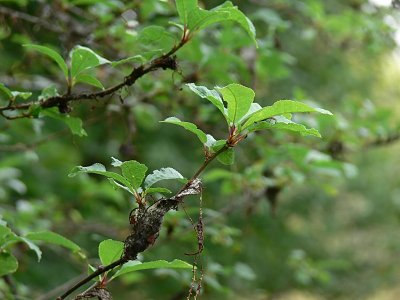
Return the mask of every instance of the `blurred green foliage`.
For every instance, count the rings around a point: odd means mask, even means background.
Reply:
[[[399,13],[395,8],[378,6],[365,0],[328,1],[316,0],[234,1],[255,25],[258,49],[246,30],[231,21],[215,24],[201,31],[176,54],[180,71],[161,70],[144,76],[131,87],[104,99],[76,102],[66,123],[52,117],[51,112],[34,119],[0,120],[0,225],[6,222],[16,236],[29,238],[29,232],[56,232],[75,242],[84,253],[74,253],[54,244],[43,244],[41,262],[27,243],[18,243],[12,250],[19,263],[18,271],[11,275],[21,299],[52,299],[59,295],[52,290],[87,272],[87,263],[98,266],[98,245],[103,239],[123,240],[129,232],[128,215],[135,203],[132,195],[115,190],[109,182],[95,175],[67,176],[74,166],[98,163],[109,166],[113,157],[123,160],[137,160],[147,165],[150,170],[171,166],[188,179],[202,163],[203,151],[196,138],[185,131],[159,122],[171,116],[195,123],[201,129],[219,139],[226,138],[226,124],[213,106],[192,93],[184,84],[192,82],[208,87],[225,86],[233,82],[251,87],[262,107],[281,99],[291,99],[326,108],[334,113],[334,117],[319,115],[294,115],[294,121],[319,130],[323,138],[305,137],[285,131],[269,131],[250,135],[236,150],[236,162],[231,167],[213,163],[204,174],[203,210],[205,227],[205,247],[201,260],[204,268],[203,299],[397,299],[399,278],[399,249],[400,185],[397,168],[399,147],[391,144],[398,139],[399,89],[398,50],[395,40]],[[77,44],[89,48],[113,63],[84,71],[87,76],[74,81],[74,92],[81,92],[117,84],[137,65],[169,50],[180,38],[179,18],[174,1],[157,0],[135,1],[100,0],[14,1],[0,1],[0,81],[12,91],[33,92],[32,99],[66,93],[65,74],[49,57],[22,46],[28,44],[49,46],[67,59]],[[109,287],[115,299],[183,299],[187,296],[192,274],[190,270],[159,269],[132,273],[112,282]],[[142,261],[181,259],[191,264],[194,258],[184,255],[197,247],[196,236],[185,213],[180,210],[168,214],[157,244],[142,254]],[[195,220],[198,215],[198,197],[186,199],[186,211]],[[0,283],[0,298],[12,299],[10,285],[4,279]],[[205,10],[220,5],[222,1],[199,1]],[[167,187],[174,191],[179,190],[179,183],[171,182]],[[0,100],[7,93],[0,86]],[[15,101],[24,102],[21,94]]]

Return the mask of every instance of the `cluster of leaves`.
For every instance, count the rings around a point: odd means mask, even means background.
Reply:
[[[314,108],[304,103],[290,100],[282,100],[275,102],[272,106],[263,107],[259,104],[254,102],[255,94],[252,89],[236,83],[210,90],[203,86],[197,86],[193,83],[189,83],[188,87],[199,96],[208,100],[221,112],[229,128],[229,136],[227,140],[217,140],[211,135],[205,133],[194,124],[188,122],[184,122],[175,117],[167,118],[164,122],[180,126],[194,133],[198,138],[205,148],[207,155],[218,152],[226,145],[230,148],[216,158],[222,163],[229,165],[234,162],[234,152],[233,147],[250,133],[265,129],[282,129],[297,132],[304,136],[309,135],[321,137],[318,131],[313,128],[307,128],[303,125],[295,122],[291,120],[293,113],[300,113],[317,112],[332,115],[329,111],[318,108]]]
[[[56,233],[50,231],[30,232],[23,235],[18,235],[9,228],[6,222],[0,219],[0,277],[17,271],[18,267],[18,259],[11,253],[12,246],[18,243],[23,243],[28,246],[30,250],[34,251],[37,257],[38,261],[40,261],[42,257],[42,252],[36,243],[39,242],[61,246],[70,250],[75,253],[77,253],[84,257],[80,247],[76,244],[68,239]]]
[[[142,270],[157,269],[193,269],[192,265],[188,263],[178,259],[174,259],[172,262],[168,262],[164,260],[158,260],[147,262],[142,262],[138,260],[133,260],[126,263],[113,274],[108,280],[109,282],[122,275]],[[98,251],[99,258],[103,266],[108,265],[116,261],[120,258],[122,254],[124,249],[124,245],[122,242],[109,239],[103,241],[99,244]],[[107,278],[109,272],[103,275],[98,277],[99,281],[104,280],[103,278]],[[89,264],[89,273],[97,269]]]
[[[133,160],[122,162],[116,158],[112,158],[112,166],[120,168],[122,174],[114,173],[116,172],[107,171],[104,165],[97,163],[87,167],[77,166],[70,172],[69,176],[72,177],[79,173],[91,173],[106,176],[115,188],[121,188],[127,191],[134,196],[137,203],[140,204],[145,199],[146,195],[157,193],[168,194],[172,192],[168,189],[163,187],[153,187],[153,185],[163,180],[169,180],[174,179],[182,182],[186,182],[186,180],[179,172],[172,168],[162,168],[158,170],[154,170],[151,174],[145,176],[148,169],[145,165]]]
[[[35,8],[26,1],[13,1],[10,7],[35,14],[42,9],[54,17],[54,25],[66,25],[64,32],[74,31],[71,35],[46,33],[40,23],[30,28],[14,17],[0,34],[4,47],[0,57],[7,71],[0,85],[1,106],[32,103],[26,114],[37,118],[16,123],[0,120],[2,127],[9,130],[0,133],[0,148],[22,150],[24,154],[7,152],[2,158],[2,166],[14,166],[22,171],[19,179],[27,187],[18,189],[11,175],[0,175],[1,183],[5,182],[0,213],[16,232],[25,232],[30,227],[49,229],[65,234],[88,250],[88,257],[99,256],[103,266],[120,257],[122,243],[108,240],[110,233],[102,231],[98,223],[106,223],[119,240],[125,236],[126,223],[120,213],[132,210],[132,201],[127,201],[107,184],[87,175],[72,180],[62,178],[73,165],[89,165],[96,161],[106,161],[118,151],[125,161],[113,160],[111,164],[122,172],[110,172],[100,164],[74,168],[70,176],[81,172],[99,174],[108,178],[112,187],[121,188],[141,202],[151,193],[170,194],[170,189],[155,186],[161,179],[176,179],[185,183],[183,176],[172,168],[165,168],[146,175],[147,170],[172,163],[183,174],[190,173],[197,164],[192,144],[167,126],[157,125],[158,121],[180,126],[195,134],[203,146],[206,159],[218,153],[217,159],[225,165],[237,164],[208,171],[204,178],[207,188],[203,191],[207,204],[204,213],[207,224],[207,259],[205,281],[211,299],[226,293],[228,299],[235,289],[252,295],[261,288],[273,293],[287,292],[298,285],[335,297],[357,289],[370,279],[360,280],[356,263],[336,276],[334,263],[322,256],[344,255],[332,246],[335,223],[345,209],[332,213],[330,197],[342,193],[334,179],[357,174],[354,165],[336,160],[349,151],[356,150],[365,140],[372,141],[378,136],[385,139],[394,128],[387,111],[373,108],[371,91],[378,81],[380,54],[385,54],[393,45],[387,12],[363,1],[340,2],[278,0],[263,4],[245,1],[238,3],[254,23],[229,2],[210,9],[213,1],[171,1],[152,0],[125,4],[119,1],[64,1],[51,3],[43,1]],[[187,85],[188,89],[214,105],[202,104],[186,92],[178,93],[168,72],[157,73],[157,80],[144,78],[135,84],[134,94],[124,89],[118,94],[124,103],[108,103],[103,107],[98,100],[90,112],[85,105],[75,105],[73,114],[62,114],[56,108],[42,109],[35,104],[55,96],[78,93],[83,89],[100,89],[120,82],[137,64],[145,64],[179,44],[182,35],[187,45],[177,54],[184,77],[182,82],[196,82]],[[166,230],[159,240],[163,245],[145,254],[145,263],[131,262],[134,271],[143,266],[167,267],[192,244],[191,226],[182,212],[168,214]],[[176,291],[176,282],[189,283],[190,272],[177,273],[169,269],[163,285],[153,277],[149,282],[136,277],[148,294],[159,298]],[[46,146],[41,140],[58,134],[59,124],[49,118],[64,122],[77,136],[90,135],[88,139],[58,137]],[[282,213],[273,221],[264,214],[269,210],[266,199],[271,203],[283,197]],[[0,250],[9,263],[23,241],[11,242]],[[316,108],[312,99],[336,112],[332,119],[307,112],[330,113]],[[29,284],[42,270],[51,270],[47,261],[43,261],[30,273]],[[76,20],[93,33],[80,36],[74,25]],[[69,271],[69,261],[58,259],[60,274]],[[246,217],[228,214],[236,207],[245,207]],[[49,289],[59,283],[50,280],[41,284],[41,290]],[[233,148],[246,137],[250,140],[243,149]],[[55,66],[46,64],[37,52],[53,60]],[[19,281],[29,281],[18,271],[14,277]],[[311,232],[324,232],[327,238],[311,236]],[[350,224],[345,223],[341,236],[347,235]],[[280,129],[312,137],[300,138]],[[373,206],[375,214],[382,212],[383,206]],[[272,103],[267,99],[295,99],[299,101],[283,100]],[[46,177],[46,184],[38,184],[36,179]],[[263,129],[274,129],[263,135],[256,134]],[[79,231],[75,232],[64,226],[66,222]],[[92,250],[103,238],[97,254]],[[293,250],[304,248],[304,257]],[[21,84],[6,77],[11,73]],[[79,116],[85,116],[85,131]],[[171,263],[157,261],[162,256]],[[217,83],[226,86],[209,89]],[[60,43],[68,50],[56,49]],[[30,233],[18,236],[27,240]],[[36,74],[27,74],[31,66]],[[379,221],[387,225],[386,216]],[[189,215],[198,211],[188,208]],[[228,127],[220,126],[222,118]],[[54,216],[42,210],[55,211]],[[3,112],[9,116],[14,116],[14,112]],[[84,225],[92,229],[86,234]],[[189,268],[189,264],[178,262],[182,266]],[[157,284],[159,289],[146,288]],[[184,243],[185,250],[177,250]],[[313,139],[322,135],[324,140]],[[167,28],[166,18],[172,26]],[[254,103],[256,91],[258,104]]]

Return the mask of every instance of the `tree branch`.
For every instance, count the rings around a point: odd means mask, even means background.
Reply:
[[[68,103],[83,100],[91,100],[101,98],[114,93],[124,87],[133,85],[138,79],[150,72],[160,69],[167,70],[165,69],[177,70],[177,65],[175,53],[188,42],[190,38],[187,31],[185,30],[179,43],[174,46],[170,51],[156,58],[149,63],[146,63],[134,68],[130,74],[124,78],[123,82],[120,83],[101,91],[89,93],[83,93],[77,94],[69,93],[59,96],[54,96],[38,102],[34,101],[23,103],[15,104],[11,102],[8,105],[0,107],[0,114],[7,119],[13,119],[31,117],[30,113],[23,113],[18,116],[7,116],[3,113],[6,111],[12,111],[29,109],[32,105],[37,104],[43,108],[59,107],[60,112],[65,113],[69,111]]]
[[[144,251],[150,246],[154,244],[159,234],[164,216],[169,211],[173,209],[177,209],[179,203],[181,203],[186,196],[200,193],[201,189],[201,180],[198,178],[207,166],[219,155],[230,147],[227,144],[218,151],[207,157],[203,163],[188,182],[172,197],[167,199],[161,199],[152,205],[148,206],[143,205],[136,209],[133,215],[130,216],[131,230],[131,234],[124,240],[124,252],[120,260],[101,268],[77,283],[56,300],[62,300],[79,288],[94,278],[104,273],[124,264],[130,260],[135,260],[138,254]],[[88,288],[87,293],[92,291]]]

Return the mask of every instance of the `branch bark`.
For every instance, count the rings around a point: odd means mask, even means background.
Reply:
[[[199,177],[206,167],[220,154],[227,150],[230,146],[226,145],[218,151],[207,157],[203,163],[188,182],[172,197],[167,199],[161,199],[149,207],[144,205],[138,208],[130,218],[131,226],[131,234],[124,240],[124,252],[121,258],[117,261],[99,269],[93,273],[77,283],[56,300],[62,300],[79,288],[93,279],[102,274],[124,264],[130,260],[135,260],[138,254],[142,252],[155,243],[160,231],[164,217],[168,211],[178,208],[178,204],[181,203],[185,196],[199,194],[201,190],[201,181]],[[85,292],[89,295],[92,291],[91,287]]]
[[[161,69],[165,70],[169,69],[174,71],[177,70],[177,63],[175,53],[188,42],[190,38],[187,31],[184,31],[183,35],[179,43],[174,46],[170,51],[156,58],[150,62],[146,63],[134,68],[130,74],[124,78],[123,82],[120,83],[101,91],[89,93],[81,93],[79,94],[69,93],[59,96],[54,96],[42,101],[34,101],[16,104],[12,102],[5,106],[0,106],[0,114],[4,117],[9,119],[24,118],[32,117],[29,113],[22,113],[21,115],[10,117],[4,114],[4,112],[9,111],[25,110],[30,108],[34,104],[38,105],[43,108],[58,107],[61,113],[65,113],[69,111],[69,103],[72,102],[84,100],[91,100],[105,97],[114,93],[124,87],[132,86],[137,80],[148,73]]]

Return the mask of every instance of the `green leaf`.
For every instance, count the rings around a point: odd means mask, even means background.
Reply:
[[[18,269],[18,262],[17,260],[13,255],[9,253],[1,252],[0,255],[0,277],[1,277],[8,274],[13,273]]]
[[[97,87],[101,89],[104,89],[104,87],[100,81],[95,77],[89,74],[82,74],[82,73],[78,75],[77,76],[75,79],[75,83],[81,82],[84,83]]]
[[[130,261],[123,265],[115,274],[112,278],[113,279],[124,274],[141,270],[156,269],[192,269],[193,267],[192,265],[185,262],[181,260],[176,259],[171,262],[168,262],[164,260],[160,260],[148,262],[143,263],[139,261]]]
[[[14,234],[8,226],[7,228],[5,221],[4,224],[1,224],[0,222],[0,241],[7,236],[11,235],[15,235]],[[1,243],[0,246],[2,245]]]
[[[96,163],[92,165],[87,167],[79,166],[77,166],[72,169],[68,175],[69,177],[73,177],[77,175],[79,173],[89,173],[96,174],[104,176],[108,178],[110,178],[131,189],[133,189],[132,185],[131,185],[127,179],[119,174],[114,172],[106,171],[106,169],[103,164]]]
[[[13,95],[10,89],[9,89],[2,83],[0,83],[0,91],[4,93],[7,97],[7,101],[8,100],[13,98]]]
[[[144,184],[145,188],[149,188],[150,187],[156,183],[162,180],[179,179],[185,179],[179,172],[172,168],[168,167],[169,168],[162,168],[159,170],[154,170],[153,173],[149,174],[146,178]]]
[[[290,113],[318,112],[324,114],[332,115],[332,113],[326,110],[318,108],[314,108],[308,105],[303,103],[290,100],[281,100],[276,102],[271,106],[265,107],[249,116],[248,120],[244,123],[243,128],[244,129],[255,123],[260,121],[265,120],[274,116]]]
[[[223,148],[226,144],[226,140],[217,140],[219,141],[214,141],[211,147],[212,151],[215,152],[216,152]]]
[[[116,61],[112,61],[111,64],[112,67],[116,67],[122,64],[136,62],[140,62],[144,63],[146,61],[144,57],[141,55],[137,55],[130,57]]]
[[[45,109],[40,111],[40,114],[60,121],[64,122],[70,129],[72,133],[81,137],[83,136],[87,136],[87,135],[86,131],[82,128],[82,121],[80,118],[72,117],[66,114],[60,114],[57,108],[48,108],[50,109]]]
[[[155,188],[149,188],[145,190],[145,193],[148,194],[158,193],[165,194],[170,194],[172,193],[169,189],[165,188],[157,187]]]
[[[217,156],[218,161],[225,165],[232,165],[234,162],[234,149],[232,148],[228,148],[228,149],[221,153]]]
[[[198,1],[196,0],[176,0],[176,5],[178,13],[179,16],[182,23],[186,25],[188,21],[188,14],[192,11],[198,9]]]
[[[126,161],[121,163],[120,167],[122,171],[122,175],[124,176],[133,187],[136,191],[139,188],[142,183],[146,173],[148,169],[145,165],[133,160],[129,161]]]
[[[30,240],[35,241],[41,241],[52,244],[58,245],[64,247],[73,251],[73,252],[77,252],[81,250],[81,249],[78,245],[66,238],[56,233],[49,231],[41,231],[39,232],[32,232],[28,233],[25,237]]]
[[[12,91],[5,86],[4,84],[0,83],[0,92],[1,92],[6,95],[6,100],[14,101],[17,97],[20,97],[24,99],[25,100],[29,98],[32,94],[31,92],[24,92],[16,91]]]
[[[43,110],[39,103],[34,103],[29,107],[28,112],[32,117],[37,118],[41,115],[40,114],[42,111]]]
[[[56,87],[53,85],[51,85],[42,90],[41,94],[38,98],[39,101],[45,100],[51,97],[59,96],[59,94]]]
[[[180,126],[193,133],[196,134],[200,141],[204,144],[207,142],[207,137],[205,133],[202,130],[198,129],[196,125],[192,123],[182,121],[175,117],[170,117],[161,122],[173,124]]]
[[[120,241],[110,240],[112,239],[109,239],[102,241],[99,245],[98,251],[99,257],[101,261],[104,266],[109,264],[119,259],[121,256],[123,252],[124,248],[124,243]]]
[[[133,187],[130,187],[123,185],[119,183],[113,179],[112,178],[108,178],[108,179],[112,185],[115,190],[119,189],[120,188],[128,192],[133,195],[135,195],[134,192]]]
[[[213,9],[212,11],[226,12],[230,13],[227,19],[235,22],[239,24],[247,33],[252,39],[256,46],[258,47],[258,45],[256,39],[256,31],[254,26],[251,21],[247,18],[245,14],[238,9],[238,7],[233,5],[232,2],[228,1],[223,4]],[[205,24],[200,27],[203,28],[210,25],[210,23],[205,23]]]
[[[139,37],[139,41],[143,44],[150,44],[160,42],[165,38],[174,39],[176,38],[168,31],[164,28],[165,27],[155,25],[151,25],[151,26],[146,27],[142,30],[141,31]]]
[[[225,2],[225,3],[210,10],[205,10],[198,7],[197,0],[190,0],[188,1],[182,0],[176,2],[181,22],[186,25],[192,31],[203,29],[213,24],[225,21],[233,21],[239,24],[249,35],[257,46],[255,27],[249,19],[235,6],[229,1]]]
[[[29,98],[32,94],[31,92],[25,92],[13,91],[11,92],[12,94],[14,99],[18,97],[20,97],[24,99],[25,100]]]
[[[197,86],[193,83],[186,84],[189,88],[191,90],[199,96],[208,100],[215,106],[218,108],[223,115],[227,118],[227,111],[219,94],[216,90],[210,90],[207,88],[203,86]]]
[[[207,140],[205,144],[204,145],[209,148],[213,148],[211,147],[217,142],[213,136],[209,134],[206,135]]]
[[[210,25],[224,21],[228,20],[229,18],[229,12],[225,11],[211,10],[206,10],[199,8],[189,12],[188,17],[188,28],[193,31],[194,31],[208,27]]]
[[[265,121],[256,123],[248,127],[249,132],[265,129],[278,129],[287,130],[300,133],[303,136],[311,135],[312,136],[321,137],[321,136],[317,129],[311,128],[306,128],[304,125],[296,123],[282,116],[276,116],[270,121]]]
[[[68,69],[67,65],[61,55],[59,54],[55,51],[47,47],[38,45],[30,44],[24,44],[23,46],[28,48],[29,49],[35,50],[50,57],[51,58],[57,63],[63,72],[64,76],[68,81]]]
[[[249,111],[251,105],[254,100],[255,94],[253,90],[247,87],[243,86],[239,84],[230,84],[222,88],[217,88],[222,95],[223,96],[223,100],[227,102],[228,116],[228,121],[234,123],[232,124],[237,124],[240,119]]]
[[[40,261],[42,256],[42,252],[38,246],[30,240],[24,237],[19,237],[19,239],[23,242],[32,250],[36,253],[38,260],[39,261]]]
[[[89,48],[81,46],[77,46],[70,52],[71,60],[71,74],[72,78],[76,78],[78,74],[85,70],[104,64],[111,63],[108,60],[100,56],[93,51]]]
[[[242,121],[246,120],[249,116],[258,111],[262,109],[261,105],[257,103],[251,103],[250,109],[248,111],[239,121],[238,124],[242,123]]]

